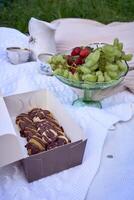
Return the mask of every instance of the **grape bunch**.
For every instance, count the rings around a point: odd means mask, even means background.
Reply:
[[[126,54],[123,50],[123,44],[119,42],[119,40],[115,38],[113,44],[106,44],[100,47],[98,47],[94,49],[90,47],[77,47],[72,50],[71,55],[63,55],[61,54],[53,56],[50,58],[49,63],[51,65],[53,72],[54,75],[58,75],[63,77],[72,81],[81,81],[85,83],[92,82],[110,82],[110,81],[119,79],[121,75],[128,71],[127,70],[127,66],[125,61],[130,61],[132,58],[132,54]]]

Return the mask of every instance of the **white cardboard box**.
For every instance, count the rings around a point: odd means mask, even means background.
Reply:
[[[53,94],[45,90],[40,90],[42,91],[37,91],[26,93],[5,97],[0,96],[0,167],[4,166],[17,161],[21,160],[24,167],[25,173],[28,180],[30,182],[63,170],[80,164],[82,163],[83,156],[87,140],[83,132],[79,126],[74,122],[64,107]],[[61,126],[63,127],[67,137],[71,139],[71,143],[66,145],[55,148],[51,150],[42,152],[34,155],[28,156],[26,147],[24,147],[26,143],[26,139],[21,137],[18,128],[15,123],[16,116],[23,112],[27,112],[36,107],[38,108],[47,109],[51,112],[58,121]]]

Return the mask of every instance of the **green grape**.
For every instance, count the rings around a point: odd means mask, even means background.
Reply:
[[[93,71],[92,70],[91,75],[96,75],[96,73],[97,72]]]
[[[123,43],[120,43],[118,38],[116,38],[115,40],[114,38],[113,46],[117,47],[119,51],[122,51],[123,47]]]
[[[122,53],[119,49],[115,47],[114,50],[114,56],[117,56],[115,57],[120,58],[122,54]]]
[[[131,61],[131,60],[133,56],[132,54],[127,54],[123,53],[121,58],[123,59],[121,60],[130,61]]]
[[[116,71],[114,72],[118,71],[118,65],[114,64],[107,63],[107,65],[105,67],[106,71]]]
[[[56,63],[60,63],[64,64],[65,62],[65,60],[62,55],[58,55],[54,58],[57,59],[55,61]]]
[[[117,60],[119,61],[116,61],[117,65],[119,66],[119,70],[122,72],[123,72],[127,71],[127,65],[126,64],[121,62],[122,61]]]
[[[56,68],[57,67],[53,64],[51,64],[51,67],[54,71]]]
[[[58,65],[60,64],[62,65],[66,64],[66,61],[62,55],[55,55],[57,56],[53,56],[47,61],[51,64]]]
[[[98,64],[96,64],[91,67],[90,68],[90,69],[92,72],[96,70],[97,68],[98,70]]]
[[[107,55],[107,57],[105,54],[105,56],[106,62],[110,62],[110,63],[114,62],[115,58],[115,56],[113,55],[109,55],[111,56]]]
[[[97,71],[96,74],[97,78],[97,82],[104,82],[104,77],[102,71]]]
[[[113,44],[113,46],[118,46],[119,42],[119,39],[117,38],[115,38]]]
[[[70,71],[69,74],[68,79],[72,81],[73,81],[74,78],[72,73]]]
[[[49,57],[47,61],[50,65],[52,61],[52,57]]]
[[[80,68],[81,72],[84,72],[82,73],[87,74],[91,72],[91,70],[87,67],[83,66],[81,67]]]
[[[97,83],[98,82],[104,82],[105,80],[103,75],[98,75]]]
[[[100,70],[96,72],[96,76],[103,75],[102,70],[101,72]]]
[[[53,74],[56,75],[58,75],[62,76],[64,72],[64,70],[60,68],[56,68],[58,69],[54,70]]]
[[[123,43],[119,43],[118,46],[117,46],[120,51],[124,50],[123,49]]]
[[[96,75],[86,74],[88,75],[83,75],[82,78],[84,81],[95,82],[96,82],[97,78],[97,76]]]
[[[111,79],[116,79],[118,76],[118,72],[109,71],[107,72]]]
[[[108,62],[113,62],[115,59],[115,57],[120,58],[122,53],[121,52],[116,46],[110,45],[106,45],[102,47],[102,51],[104,52],[105,56],[106,59],[110,61]]]
[[[74,80],[79,81],[80,80],[79,77],[78,73],[74,73],[73,78]]]
[[[79,80],[82,81],[82,76],[84,76],[80,73],[78,73],[79,77]]]
[[[57,56],[53,56],[51,60],[51,63],[57,64],[58,63],[57,60]]]
[[[63,56],[62,56],[60,60],[61,65],[62,64],[65,64],[66,62],[66,61]]]
[[[97,63],[100,57],[100,50],[96,49],[98,50],[96,50],[92,53],[88,55],[90,56],[86,56],[88,57],[85,59],[85,66],[90,68],[91,67]]]
[[[69,72],[66,68],[66,70],[64,70],[63,77],[68,78],[69,74]]]
[[[122,51],[123,47],[123,44],[119,42],[118,38],[114,39],[114,40],[112,45],[108,44],[96,49],[86,57],[85,62],[83,65],[77,66],[74,74],[72,74],[69,70],[71,66],[67,64],[67,60],[65,55],[56,55],[51,57],[48,61],[48,62],[51,66],[53,70],[55,75],[60,75],[70,80],[78,81],[82,80],[85,82],[108,82],[115,79],[119,78],[119,77],[122,73],[127,71],[127,66],[124,61],[129,61],[133,58],[131,54],[126,54]],[[72,59],[76,60],[73,56]]]
[[[58,67],[59,68],[63,69],[65,67],[61,64],[59,64]]]
[[[47,62],[50,64],[52,63],[53,55],[51,58],[50,56]]]
[[[111,79],[107,72],[104,72],[104,76],[105,82],[110,82],[111,80]]]
[[[102,52],[103,51],[105,55],[109,55],[114,53],[113,50],[114,52],[114,47],[112,45],[108,44],[106,46],[105,44],[102,48]]]
[[[80,73],[78,74],[83,74],[82,70],[81,72],[81,67],[83,66],[80,66],[76,68],[76,72]]]

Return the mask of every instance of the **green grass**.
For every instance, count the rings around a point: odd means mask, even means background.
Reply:
[[[20,31],[27,32],[27,28],[28,22],[29,20],[32,16],[43,20],[50,21],[60,18],[69,18],[67,17],[82,18],[93,19],[103,23],[109,23],[113,21],[133,21],[134,19],[134,0],[4,0],[0,0],[0,26],[3,26],[16,28],[20,30]]]

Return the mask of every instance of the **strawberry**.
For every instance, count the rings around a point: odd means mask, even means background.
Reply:
[[[73,61],[73,59],[71,55],[67,55],[66,57],[67,63],[68,65],[72,65]]]
[[[89,48],[86,47],[84,48],[80,51],[80,55],[82,58],[86,58],[90,53],[91,52]]]
[[[81,57],[77,57],[79,58],[76,58],[75,63],[74,61],[75,65],[82,65],[84,62],[82,58]]]
[[[79,55],[79,54],[81,50],[81,48],[80,47],[76,47],[72,50],[71,55],[72,56],[74,56]]]

